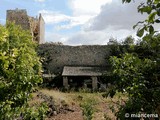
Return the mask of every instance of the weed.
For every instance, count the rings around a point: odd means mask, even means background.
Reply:
[[[80,106],[82,109],[84,117],[85,120],[92,120],[94,112],[95,112],[95,110],[94,106],[96,105],[96,101],[93,99],[89,98],[85,100],[80,104]]]

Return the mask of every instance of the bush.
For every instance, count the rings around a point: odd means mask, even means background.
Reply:
[[[0,25],[0,119],[5,120],[10,119],[10,120],[18,118],[22,115],[23,112],[29,110],[27,109],[34,110],[30,108],[28,108],[28,101],[31,97],[31,93],[33,92],[35,86],[42,82],[41,75],[41,64],[38,57],[36,52],[35,51],[37,45],[32,41],[32,38],[29,32],[22,30],[23,29],[11,23],[7,23],[6,26],[4,26]],[[39,114],[37,110],[37,114]]]
[[[125,119],[125,113],[134,114],[144,113],[149,114],[155,114],[160,115],[159,106],[160,108],[160,73],[159,75],[160,68],[160,64],[159,60],[160,56],[160,51],[159,47],[160,43],[160,35],[153,36],[147,35],[149,36],[146,35],[138,47],[148,51],[152,52],[152,54],[147,54],[143,53],[143,51],[139,52],[137,49],[137,45],[135,48],[135,52],[131,53],[125,53],[119,58],[116,56],[112,56],[110,59],[112,66],[112,71],[113,81],[114,87],[108,92],[113,95],[111,97],[116,93],[116,91],[129,94],[128,95],[128,100],[125,105],[121,106],[118,113],[116,114],[118,118],[123,119]]]

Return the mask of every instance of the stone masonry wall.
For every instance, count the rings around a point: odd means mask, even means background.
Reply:
[[[109,48],[105,45],[102,46],[98,45],[92,45],[74,46],[61,45],[47,44],[43,44],[39,46],[39,50],[38,51],[40,56],[44,58],[44,63],[43,67],[48,71],[44,71],[47,73],[56,74],[61,74],[62,71],[64,66],[104,66],[102,67],[107,66],[107,62],[106,58],[109,54]]]
[[[30,30],[30,25],[28,16],[26,10],[24,9],[18,10],[20,9],[15,9],[17,10],[7,10],[7,19],[6,17],[7,21],[15,22],[16,25],[20,25],[24,30]]]
[[[37,18],[31,17],[27,15],[27,11],[24,9],[16,9],[14,10],[7,10],[7,15],[6,20],[11,22],[15,22],[16,25],[19,25],[23,28],[21,29],[28,30],[29,30],[32,36],[33,36],[33,40],[40,44],[43,43],[44,43],[45,39],[44,41],[45,37],[44,39],[45,30],[44,32],[45,28],[45,23],[41,15],[41,13],[39,17],[40,18]]]

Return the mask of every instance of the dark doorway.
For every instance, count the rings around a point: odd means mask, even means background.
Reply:
[[[85,84],[87,88],[92,88],[92,82],[91,77],[85,76],[74,76],[72,77],[68,77],[68,83],[70,86],[70,88],[74,88],[78,89],[84,87],[85,87]]]

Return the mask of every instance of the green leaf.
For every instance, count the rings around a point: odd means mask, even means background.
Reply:
[[[135,25],[133,27],[134,30],[139,24],[143,24],[144,22],[145,21],[140,21]]]
[[[133,28],[134,30],[137,26],[137,24],[133,26]]]
[[[141,13],[145,12],[149,14],[151,13],[152,9],[150,6],[145,6],[141,8],[139,8],[139,10]]]
[[[160,23],[160,20],[158,19],[155,20],[156,23]]]
[[[157,10],[157,15],[160,16],[160,5]]]
[[[160,0],[155,0],[154,3],[154,4],[158,4],[160,1]]]
[[[158,1],[158,5],[157,3],[156,8],[159,8],[160,7],[160,3]]]
[[[41,78],[40,74],[41,68],[41,64],[38,57],[36,52],[35,49],[36,46],[34,42],[32,42],[32,38],[30,33],[26,31],[12,23],[8,23],[4,26],[0,25],[0,99],[0,120],[8,119],[6,120],[18,118],[22,112],[23,107],[27,105],[30,98],[30,95],[36,85],[41,82]],[[28,109],[28,107],[27,107],[23,109]],[[37,111],[35,114],[39,114]],[[11,101],[12,102],[7,102],[7,101]],[[18,111],[15,109],[19,109]],[[33,67],[36,66],[38,67]],[[17,115],[19,116],[14,116]]]
[[[137,35],[138,37],[142,37],[144,33],[144,28],[141,29],[140,28],[137,32]]]
[[[152,25],[150,26],[149,27],[149,32],[150,34],[154,33],[154,29]]]
[[[130,3],[132,1],[130,0],[122,0],[122,3]]]
[[[154,23],[155,15],[156,17],[157,12],[155,12],[151,13],[148,17],[148,23]]]

